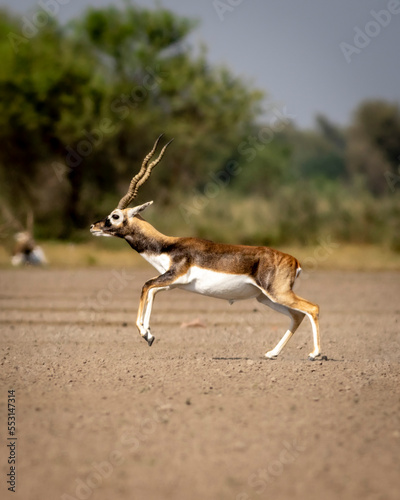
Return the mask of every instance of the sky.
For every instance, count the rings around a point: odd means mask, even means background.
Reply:
[[[188,41],[195,48],[204,43],[208,49],[208,59],[213,64],[225,64],[235,74],[243,77],[250,83],[266,93],[265,108],[276,107],[282,110],[300,127],[313,127],[316,114],[323,114],[336,124],[345,125],[350,122],[353,111],[362,100],[377,98],[400,102],[400,0],[173,0],[136,0],[137,4],[151,8],[161,5],[180,15],[198,19],[200,23]],[[103,7],[110,4],[123,5],[123,0],[0,0],[0,6],[6,6],[21,17],[21,27],[24,17],[30,18],[45,4],[52,4],[58,21],[63,22],[80,15],[88,7]]]

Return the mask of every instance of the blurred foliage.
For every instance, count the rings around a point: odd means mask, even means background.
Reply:
[[[364,179],[369,190],[378,196],[387,193],[388,182],[393,187],[389,180],[395,181],[395,176],[399,174],[400,156],[400,108],[398,104],[393,104],[377,100],[363,103],[356,111],[353,123],[348,132],[349,140],[349,146],[347,151],[348,165],[349,172],[353,174],[360,174]]]
[[[277,245],[291,243],[314,244],[324,235],[330,235],[339,241],[389,243],[399,251],[400,129],[400,112],[398,104],[381,101],[367,101],[358,106],[349,128],[338,127],[325,116],[317,116],[315,130],[299,130],[278,108],[268,115],[263,112],[264,93],[226,68],[209,65],[204,47],[194,53],[186,39],[198,23],[161,8],[154,10],[139,7],[127,1],[124,8],[89,9],[83,16],[63,26],[49,16],[40,27],[34,25],[35,16],[25,16],[25,22],[6,11],[0,11],[0,193],[1,201],[21,219],[31,206],[36,216],[36,237],[55,239],[89,237],[88,224],[110,212],[125,192],[130,179],[160,133],[166,132],[166,140],[176,137],[163,161],[141,193],[141,200],[156,199],[159,210],[149,211],[149,217],[162,231],[195,235],[226,241]]]

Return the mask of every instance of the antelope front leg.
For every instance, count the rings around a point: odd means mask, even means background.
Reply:
[[[142,337],[147,341],[150,347],[156,338],[151,334],[150,329],[150,319],[154,298],[156,294],[161,291],[170,289],[169,285],[162,287],[153,287],[148,290],[142,295],[139,307],[138,315],[136,324]]]
[[[148,343],[150,347],[155,339],[150,330],[150,319],[155,295],[161,291],[170,289],[175,277],[170,271],[169,271],[164,274],[145,283],[142,290],[138,312],[136,324],[140,334]]]
[[[147,341],[150,347],[154,341],[154,337],[150,334],[149,322],[145,326],[145,314],[148,309],[148,289],[143,287],[141,296],[139,306],[136,324],[137,327],[141,336]],[[150,304],[150,312],[148,316],[150,316],[152,304]]]

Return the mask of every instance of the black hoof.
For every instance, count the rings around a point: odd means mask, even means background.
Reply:
[[[315,358],[311,356],[309,356],[308,359],[310,361],[315,361],[316,358]]]
[[[149,347],[151,347],[155,339],[155,337],[151,337],[150,339],[146,339],[148,343]]]

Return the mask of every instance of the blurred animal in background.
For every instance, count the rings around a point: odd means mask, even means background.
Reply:
[[[48,263],[44,253],[41,247],[37,245],[32,236],[30,232],[26,231],[18,232],[15,236],[16,243],[14,249],[11,261],[14,266],[18,266],[27,264],[30,265],[45,265]]]
[[[28,210],[26,224],[25,228],[21,223],[4,204],[1,207],[3,218],[5,222],[2,226],[2,236],[6,238],[10,239],[10,233],[14,233],[13,237],[16,242],[12,245],[11,254],[11,262],[13,266],[32,265],[46,265],[48,262],[42,248],[36,244],[33,235],[34,219],[32,210]]]

